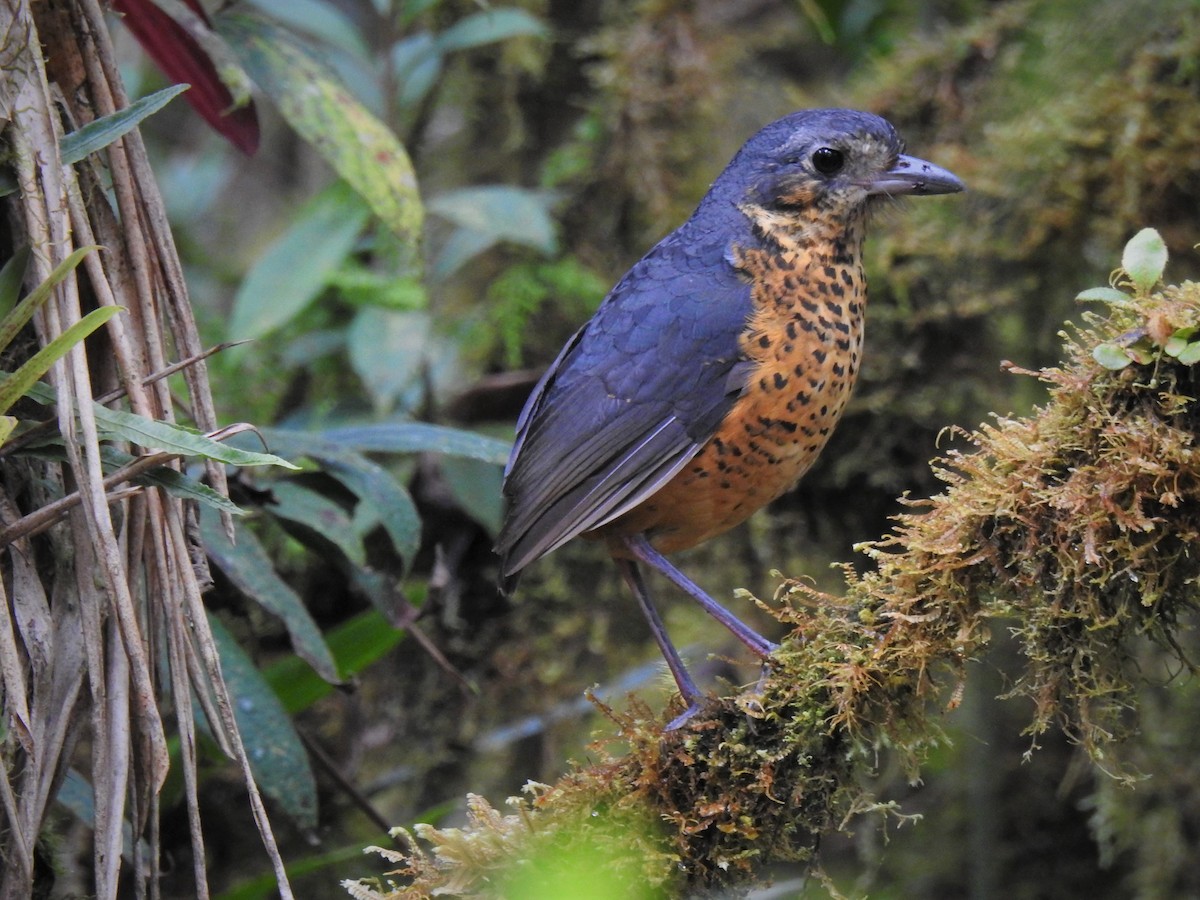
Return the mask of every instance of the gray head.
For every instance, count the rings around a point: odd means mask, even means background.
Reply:
[[[864,206],[870,197],[953,193],[964,190],[964,184],[950,172],[931,163],[903,154],[904,144],[894,127],[881,117],[865,112],[835,108],[799,111],[767,125],[747,141],[712,187],[714,199],[778,208],[817,208],[832,213],[840,209]]]

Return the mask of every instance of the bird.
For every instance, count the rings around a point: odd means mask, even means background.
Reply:
[[[820,454],[851,396],[861,364],[867,294],[862,251],[869,212],[888,198],[956,193],[965,184],[944,167],[904,154],[904,143],[892,123],[869,112],[831,108],[797,111],[767,125],[747,140],[683,224],[652,247],[612,288],[589,321],[570,338],[534,388],[517,421],[515,442],[503,474],[505,514],[495,545],[504,586],[511,591],[521,570],[576,537],[603,541],[642,610],[687,708],[666,727],[679,728],[701,708],[705,699],[670,639],[643,577],[643,565],[661,572],[765,663],[778,646],[748,627],[666,558],[725,532],[795,486]]]

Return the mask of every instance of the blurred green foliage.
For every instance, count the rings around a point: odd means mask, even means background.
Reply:
[[[1044,397],[1036,381],[1003,376],[1000,359],[1031,367],[1053,361],[1079,284],[1101,284],[1119,247],[1144,224],[1159,228],[1181,280],[1195,272],[1200,31],[1193,1],[949,0],[918,5],[886,0],[668,0],[478,3],[473,0],[258,0],[234,5],[244,45],[261,54],[266,35],[287,40],[259,85],[281,110],[265,109],[264,149],[254,161],[232,157],[170,107],[166,127],[150,131],[200,319],[212,341],[257,339],[211,360],[215,394],[228,417],[272,427],[270,447],[305,465],[302,474],[241,479],[237,485],[271,590],[283,586],[308,613],[353,693],[319,688],[291,630],[230,573],[219,571],[212,602],[306,732],[355,773],[392,823],[472,790],[509,791],[581,747],[585,725],[552,725],[541,718],[550,704],[649,656],[629,637],[635,612],[591,547],[566,548],[531,572],[512,602],[496,598],[488,549],[503,443],[476,430],[505,436],[531,381],[512,369],[544,367],[626,267],[686,214],[747,133],[798,106],[853,105],[888,115],[918,153],[957,171],[971,188],[961,204],[925,203],[873,223],[868,264],[872,297],[863,383],[832,444],[796,494],[746,529],[692,555],[706,587],[761,586],[772,567],[827,580],[826,564],[884,529],[898,494],[937,489],[926,464],[946,426],[1028,408]],[[963,891],[970,878],[1001,878],[1015,896],[1034,896],[1047,884],[1151,888],[1168,867],[1138,835],[1141,821],[1176,835],[1194,819],[1179,811],[1177,823],[1078,771],[1061,795],[1091,806],[1111,874],[1099,875],[1085,822],[1053,801],[1072,762],[1070,746],[1048,741],[1032,777],[1000,760],[1026,749],[1017,723],[977,696],[978,719],[949,725],[960,746],[939,751],[917,796],[894,774],[890,791],[929,813],[919,829],[902,829],[886,849],[869,832],[825,854],[840,883],[913,895]],[[340,839],[383,842],[318,770],[319,820]],[[415,621],[480,693],[474,698],[392,626]],[[494,728],[529,719],[530,736],[490,755],[474,749]],[[378,150],[391,134],[375,178],[355,169],[360,125]],[[716,648],[707,626],[671,609],[671,630]],[[284,100],[317,79],[326,102],[288,111]],[[1166,756],[1179,731],[1164,700],[1162,743],[1145,752]],[[299,889],[307,896],[339,896],[327,871]],[[344,665],[356,624],[371,633],[354,665]],[[996,863],[991,875],[963,857],[982,846]],[[981,795],[1000,821],[988,824],[973,805]],[[1038,852],[1037,842],[1064,847],[1060,861]],[[428,420],[453,426],[437,433],[413,429]],[[918,848],[934,833],[937,853]],[[294,856],[311,853],[297,835]],[[478,396],[467,415],[457,401]]]

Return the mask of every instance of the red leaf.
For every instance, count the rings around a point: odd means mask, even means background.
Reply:
[[[259,126],[253,102],[233,109],[233,95],[220,78],[210,57],[191,35],[151,0],[111,0],[111,7],[122,15],[125,24],[157,65],[172,81],[192,85],[183,97],[212,127],[246,155],[253,155],[259,144]],[[197,0],[183,0],[207,25],[209,20]]]

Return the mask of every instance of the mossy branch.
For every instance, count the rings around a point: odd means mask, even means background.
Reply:
[[[1032,736],[1057,724],[1098,762],[1135,728],[1135,650],[1148,637],[1191,668],[1175,636],[1182,620],[1197,612],[1195,584],[1200,577],[1200,372],[1200,284],[1186,283],[1154,291],[1162,267],[1149,273],[1129,251],[1115,274],[1106,317],[1089,313],[1067,341],[1063,365],[1032,374],[1049,384],[1050,400],[1026,418],[1000,418],[964,436],[973,450],[949,452],[931,464],[946,489],[931,500],[912,503],[890,535],[860,548],[876,565],[862,576],[847,565],[845,595],[833,598],[799,581],[787,581],[766,608],[795,629],[773,660],[770,676],[750,695],[721,699],[678,731],[662,734],[661,719],[639,705],[609,716],[618,725],[624,753],[597,747],[600,761],[574,769],[553,786],[532,785],[507,816],[473,796],[465,829],[417,828],[410,855],[382,851],[401,866],[394,881],[347,884],[355,897],[554,896],[555,878],[602,882],[618,896],[657,896],[748,883],[763,863],[811,859],[817,838],[863,812],[884,810],[865,788],[883,746],[900,754],[913,773],[940,738],[939,710],[957,703],[969,661],[981,653],[997,620],[1015,631],[1025,660],[1009,694],[1033,698]]]

